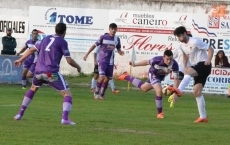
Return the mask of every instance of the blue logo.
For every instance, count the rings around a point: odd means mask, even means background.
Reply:
[[[48,22],[55,23],[56,22],[57,12],[53,12],[50,16],[50,21]]]
[[[57,9],[55,8],[50,8],[46,11],[45,16],[45,20],[47,20],[50,22],[55,22],[56,21],[56,15],[54,19],[54,14],[55,16],[54,12],[55,13]],[[53,18],[49,20],[48,19],[52,17]],[[52,20],[54,20],[55,18],[55,21]]]
[[[92,25],[93,23],[93,16],[87,16],[83,15],[83,16],[76,15],[72,15],[58,14],[57,9],[55,8],[50,8],[46,11],[45,16],[45,21],[46,19],[48,23],[64,23],[72,25]]]

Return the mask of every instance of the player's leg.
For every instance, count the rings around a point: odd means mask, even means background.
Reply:
[[[157,112],[157,118],[161,119],[164,118],[163,110],[163,106],[162,95],[163,97],[162,90],[162,86],[160,80],[158,82],[152,83],[152,87],[154,88],[156,94],[155,101],[157,109],[158,114]]]
[[[102,84],[100,92],[100,99],[103,100],[105,99],[105,93],[107,89],[109,80],[111,80],[113,78],[113,74],[114,66],[112,65],[108,65],[105,71],[105,76],[106,76]]]
[[[106,70],[108,66],[107,64],[100,64],[99,62],[98,68],[99,74],[99,78],[98,78],[94,93],[94,99],[99,99],[100,97],[101,88],[103,83],[106,76],[105,77]]]
[[[140,89],[142,88],[140,87],[144,84],[141,80],[131,76],[126,72],[117,77],[117,80],[124,80],[128,81],[135,86]],[[144,89],[143,91],[145,91]]]
[[[184,76],[184,77],[179,86],[178,89],[173,87],[169,87],[168,89],[173,92],[175,92],[178,96],[182,96],[182,93],[184,90],[189,84],[192,78],[193,77],[198,76],[197,68],[201,66],[203,64],[200,64],[205,62],[200,62],[195,66],[193,66],[189,68],[188,69],[185,75]],[[176,94],[175,96],[174,94],[175,98],[177,98]]]
[[[195,83],[194,88],[194,95],[196,99],[199,115],[199,118],[193,122],[199,123],[200,122],[208,122],[208,119],[206,115],[205,102],[205,100],[202,94],[203,87],[205,83],[207,77],[203,76],[202,75],[202,79],[201,76],[197,76],[199,77],[194,78]]]
[[[69,115],[70,110],[71,112],[72,106],[72,97],[68,84],[64,78],[61,74],[61,73],[57,72],[59,73],[52,73],[52,78],[48,78],[49,85],[56,89],[56,90],[60,91],[60,92],[64,98],[63,99],[63,105],[62,118],[61,123],[64,124],[71,125],[75,125],[75,123],[70,120]]]
[[[170,107],[174,107],[174,105],[176,101],[177,100],[172,99],[175,98],[173,96],[178,94],[173,93],[175,94],[172,94],[168,99],[169,104],[170,102]],[[184,77],[184,73],[180,71],[179,72],[179,84],[180,84]],[[177,98],[176,96],[175,99]]]
[[[108,76],[106,76],[103,81],[102,86],[101,84],[100,94],[100,98],[98,99],[102,100],[105,100],[105,93],[107,89],[108,85],[108,83],[110,79]]]
[[[27,78],[33,78],[33,75],[35,70],[35,66],[36,66],[34,62],[33,64],[30,65],[32,66],[30,66],[26,75]]]
[[[38,80],[35,76],[33,79],[33,82],[30,89],[27,91],[25,95],[20,109],[16,116],[13,118],[16,120],[20,120],[24,114],[24,112],[27,108],[28,106],[31,102],[36,92],[42,84],[42,81]]]
[[[26,87],[27,78],[26,77],[29,69],[31,65],[31,64],[32,63],[27,60],[26,59],[23,63],[23,67],[22,78],[22,89],[25,89]]]
[[[200,63],[195,69],[196,69],[199,75],[195,77],[194,78],[194,94],[196,98],[198,109],[200,117],[196,120],[194,121],[197,122],[208,122],[207,116],[206,115],[205,102],[202,92],[203,88],[205,85],[207,79],[211,72],[212,66],[210,65],[205,65],[204,63]]]
[[[114,83],[114,79],[113,78],[109,80],[109,84],[113,93],[118,94],[116,93],[120,93],[121,92],[117,89],[116,88]]]
[[[23,67],[22,78],[22,89],[25,89],[26,87],[26,80],[27,82],[26,76],[28,72],[28,70],[27,66],[25,66]]]
[[[98,76],[99,78],[98,65],[95,65],[94,68],[94,76],[91,81],[91,90],[89,91],[94,92],[97,82]]]
[[[152,89],[151,81],[149,78],[146,83],[143,83],[141,80],[131,76],[126,72],[124,73],[119,76],[118,76],[117,80],[126,80],[133,84],[135,86],[140,89],[144,92],[146,92]],[[155,81],[153,80],[152,80],[153,82]]]

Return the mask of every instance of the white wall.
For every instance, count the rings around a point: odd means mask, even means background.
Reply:
[[[208,4],[203,0],[200,0],[200,2],[204,1],[205,2],[201,4],[191,3],[170,3],[166,2],[162,3],[158,2],[151,2],[152,0],[144,0],[148,2],[143,2],[143,0],[134,0],[130,2],[129,0],[72,0],[66,0],[65,2],[62,0],[9,0],[5,1],[1,0],[0,5],[0,15],[19,16],[29,16],[29,6],[35,6],[70,7],[81,8],[104,9],[109,9],[132,10],[148,11],[169,12],[177,12],[200,13],[204,13],[211,8],[211,4]],[[88,73],[93,72],[92,56],[90,56],[88,61],[84,62],[82,59],[84,54],[82,53],[72,53],[72,56],[77,62],[81,64],[83,72]],[[68,66],[64,60],[62,60],[61,67],[62,67],[61,72],[64,74],[77,74],[75,69]],[[18,46],[16,50],[19,51],[23,46],[26,40],[27,39],[17,39]],[[121,71],[129,70],[128,65],[124,64],[119,64],[119,68],[118,73],[123,72]],[[134,71],[139,71],[138,76],[146,75],[147,68],[141,69],[143,70],[134,69]],[[124,62],[128,62],[131,56],[127,56],[122,58]],[[142,60],[147,58],[142,58],[137,59]],[[230,5],[228,5],[228,9],[230,9]],[[116,59],[120,59],[119,55]]]

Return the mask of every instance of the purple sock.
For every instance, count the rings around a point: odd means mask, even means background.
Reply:
[[[63,108],[62,119],[66,120],[70,119],[68,117],[70,110],[71,112],[72,104],[72,97],[68,96],[65,96],[63,100]]]
[[[158,114],[162,113],[163,108],[162,107],[162,97],[158,96],[156,96],[155,100],[158,113]]]
[[[28,90],[24,97],[20,111],[17,113],[20,114],[22,117],[24,113],[24,112],[32,100],[34,96],[35,92],[31,90]]]
[[[130,82],[135,86],[139,88],[141,88],[141,87],[143,83],[141,80],[135,78],[130,76],[126,76],[125,79],[126,80]]]
[[[22,76],[22,86],[26,86],[26,76]]]
[[[103,82],[101,88],[100,93],[101,91],[100,96],[103,97],[104,97],[105,92],[108,86],[108,82]]]
[[[102,85],[102,83],[97,82],[95,90],[95,94],[98,95],[99,95],[100,90]]]

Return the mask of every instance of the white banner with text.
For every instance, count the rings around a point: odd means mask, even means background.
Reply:
[[[0,16],[0,37],[6,36],[6,32],[8,28],[11,28],[12,30],[12,36],[16,38],[27,38],[28,36],[28,17],[15,16],[1,15]]]

